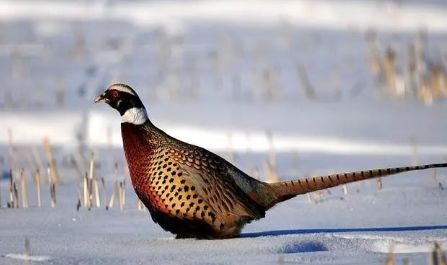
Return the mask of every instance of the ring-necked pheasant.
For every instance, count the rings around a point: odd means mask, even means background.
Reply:
[[[268,184],[252,178],[221,157],[205,149],[178,140],[170,136],[152,124],[140,99],[132,88],[124,84],[113,84],[102,94],[96,98],[95,102],[104,101],[121,114],[121,127],[124,149],[130,172],[132,183],[137,195],[149,210],[153,220],[166,230],[176,234],[178,238],[190,237],[201,238],[228,238],[237,237],[245,224],[264,217],[266,211],[278,203],[299,195],[356,181],[385,176],[408,171],[442,167],[447,167],[447,163],[417,166],[379,169],[328,175]]]

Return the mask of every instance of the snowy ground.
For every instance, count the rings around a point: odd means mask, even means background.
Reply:
[[[46,198],[44,207],[12,210],[2,209],[0,237],[1,255],[24,253],[24,242],[26,237],[30,239],[31,255],[51,257],[45,264],[247,264],[383,264],[392,245],[400,265],[402,259],[409,258],[412,264],[424,264],[434,241],[447,245],[447,227],[443,226],[447,217],[445,209],[447,196],[446,190],[439,190],[428,173],[401,176],[385,180],[385,189],[376,192],[375,182],[368,182],[351,185],[346,200],[340,200],[341,192],[334,188],[331,194],[324,194],[322,203],[312,204],[303,196],[282,204],[270,211],[265,219],[248,225],[240,239],[212,241],[176,240],[169,234],[163,231],[151,221],[148,213],[136,210],[133,197],[129,195],[126,209],[122,212],[115,208],[108,211],[94,208],[90,212],[82,208],[78,213],[75,208],[75,190],[73,186],[64,185],[58,192],[60,199],[55,209],[50,209]],[[0,259],[0,264],[23,264],[23,261],[5,257]],[[433,227],[426,231],[413,231],[417,225],[420,229]],[[447,183],[445,175],[437,180]],[[354,229],[354,232],[343,232],[344,228]]]
[[[344,196],[340,187],[318,195],[302,196],[281,204],[269,211],[265,219],[246,225],[242,238],[216,241],[175,240],[151,221],[148,213],[136,210],[135,197],[128,183],[126,187],[127,201],[123,213],[116,208],[76,211],[77,193],[82,184],[70,161],[79,158],[79,146],[88,159],[92,149],[97,155],[96,175],[105,179],[108,196],[113,181],[125,179],[118,114],[104,105],[92,105],[93,98],[113,81],[128,82],[137,90],[147,106],[150,118],[169,134],[219,153],[245,171],[266,179],[263,164],[272,148],[276,154],[277,169],[281,179],[364,169],[447,161],[447,101],[438,101],[425,105],[411,96],[407,98],[392,98],[383,93],[368,71],[368,46],[365,39],[366,31],[376,30],[382,50],[389,45],[397,50],[399,63],[407,61],[406,51],[421,29],[428,31],[427,61],[447,63],[447,5],[442,1],[347,1],[324,0],[227,2],[222,1],[95,1],[91,4],[75,1],[0,1],[0,121],[0,166],[3,178],[0,183],[0,264],[23,264],[24,240],[29,237],[34,264],[384,264],[389,250],[393,245],[398,265],[407,257],[412,264],[424,264],[435,240],[447,248],[447,170],[427,171],[400,175],[383,180],[384,188],[378,191],[376,180],[348,185],[348,194]],[[43,187],[43,208],[36,207],[34,186],[30,176],[33,146],[41,158],[41,168],[47,163],[41,143],[47,136],[55,149],[55,158],[60,168],[63,183],[57,188],[57,206],[50,209],[48,187]],[[9,182],[4,178],[12,164],[25,169],[28,180],[30,209],[5,209]],[[305,69],[316,94],[311,98],[299,78],[299,69]],[[11,134],[16,159],[11,159],[8,130]],[[117,173],[112,167],[116,161],[118,165]]]

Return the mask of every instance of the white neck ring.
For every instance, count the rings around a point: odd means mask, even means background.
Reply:
[[[140,125],[145,123],[148,119],[147,113],[144,107],[142,108],[132,108],[127,110],[121,117],[121,123],[130,123],[136,125]]]

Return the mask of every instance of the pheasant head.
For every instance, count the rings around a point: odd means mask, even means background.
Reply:
[[[110,86],[100,95],[95,98],[95,103],[100,102],[105,102],[120,113],[122,119],[121,123],[130,123],[136,125],[140,125],[145,123],[149,120],[147,114],[146,110],[142,102],[136,92],[129,86],[121,83],[117,83]]]

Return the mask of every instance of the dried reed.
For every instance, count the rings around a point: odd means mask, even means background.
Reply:
[[[395,264],[394,259],[394,245],[391,245],[390,247],[388,256],[385,264],[388,265],[393,265]]]
[[[22,204],[22,208],[28,208],[28,197],[27,182],[26,182],[24,169],[21,170],[20,178],[21,190]]]
[[[40,209],[41,205],[41,186],[40,173],[39,169],[37,169],[34,175],[35,184],[36,188],[37,201],[37,205]]]
[[[50,182],[56,184],[54,185],[58,185],[60,181],[56,163],[54,159],[53,158],[53,153],[51,145],[48,138],[45,138],[43,142],[44,148],[46,152],[48,161],[49,168],[49,172],[51,172],[50,177]]]

